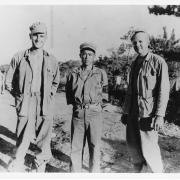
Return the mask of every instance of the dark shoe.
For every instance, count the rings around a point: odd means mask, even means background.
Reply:
[[[135,173],[140,173],[143,168],[144,163],[137,163],[135,164],[134,165],[134,169]]]

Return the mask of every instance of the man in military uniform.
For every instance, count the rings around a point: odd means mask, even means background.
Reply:
[[[163,128],[164,120],[165,113],[169,97],[169,93],[170,87],[169,83],[168,68],[165,60],[161,57],[151,52],[148,47],[149,43],[149,37],[147,33],[143,31],[138,31],[134,33],[131,39],[134,48],[138,55],[135,61],[133,61],[131,68],[129,85],[127,94],[124,106],[124,115],[122,116],[122,120],[127,126],[127,143],[129,152],[132,158],[133,162],[136,172],[141,172],[143,165],[148,164],[151,168],[153,172],[157,172],[159,173],[163,172],[163,165],[161,157],[160,149],[158,143],[158,131]]]
[[[31,142],[38,146],[40,150],[36,156],[36,164],[39,171],[45,171],[45,165],[52,156],[50,147],[51,135],[51,131],[53,119],[53,110],[54,98],[59,82],[60,75],[59,70],[58,63],[55,58],[43,49],[45,43],[47,38],[47,29],[44,23],[38,22],[30,25],[30,38],[32,42],[32,48],[16,53],[12,59],[7,75],[6,80],[6,87],[12,94],[15,98],[16,110],[17,110],[18,120],[16,131],[17,135],[17,150],[15,155],[15,159],[13,159],[9,166],[9,171],[22,171],[24,167],[24,158]]]
[[[96,48],[94,44],[90,43],[84,43],[80,45],[80,57],[82,61],[82,65],[78,68],[73,69],[69,75],[67,79],[66,90],[67,104],[73,104],[73,110],[71,130],[71,168],[72,172],[82,172],[83,153],[86,140],[87,139],[89,150],[89,172],[100,172],[100,144],[101,136],[102,120],[101,113],[103,105],[103,100],[106,101],[108,100],[107,91],[108,79],[105,71],[101,69],[94,66],[93,63],[95,59]],[[106,110],[108,111],[108,106],[106,106]],[[105,93],[103,97],[103,92]]]

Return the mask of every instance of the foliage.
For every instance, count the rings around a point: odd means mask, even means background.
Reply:
[[[168,35],[167,32],[166,27],[163,27],[163,32],[162,36],[159,35],[158,37],[150,36],[150,47],[152,51],[153,52],[160,55],[161,56],[167,61],[169,69],[169,73],[170,79],[175,78],[178,76],[179,76],[178,73],[180,70],[180,58],[179,60],[180,54],[180,47],[179,43],[180,39],[176,39],[175,33],[173,28],[172,31],[168,39]]]
[[[118,53],[113,52],[110,58],[106,56],[102,58],[103,57],[99,57],[99,59],[95,64],[96,66],[101,68],[105,70],[106,71],[108,76],[109,92],[110,101],[113,102],[117,101],[118,104],[119,95],[118,94],[119,91],[118,88],[119,88],[116,84],[116,78],[117,76],[121,76],[122,81],[121,79],[122,84],[121,89],[123,89],[123,85],[126,84],[127,80],[127,71],[129,66],[127,62],[127,56],[118,56]]]
[[[80,61],[73,60],[69,60],[69,61],[62,63],[59,62],[59,66],[60,74],[61,77],[58,89],[58,92],[63,91],[65,91],[65,86],[67,74],[75,67],[79,67],[81,63]]]
[[[158,6],[160,5],[155,5],[151,7],[148,7],[149,12],[150,14],[161,15],[173,15],[177,17],[180,17],[180,6],[178,5],[167,5],[166,7]]]
[[[180,124],[180,120],[179,122],[180,117],[180,113],[179,103],[180,93],[179,91],[175,91],[174,85],[178,77],[180,77],[180,58],[179,60],[180,54],[179,39],[176,40],[174,30],[172,31],[171,36],[169,40],[167,38],[167,33],[164,28],[163,45],[160,51],[157,51],[158,53],[163,55],[166,60],[168,64],[169,69],[170,81],[171,89],[170,96],[167,109],[167,113],[166,118],[168,121],[169,122],[173,122],[178,124],[179,126]],[[148,7],[149,11],[150,14],[161,15],[174,15],[172,16],[180,17],[180,6],[178,5],[169,5],[165,6],[167,7],[157,6]]]
[[[115,103],[120,105],[123,103],[126,89],[127,88],[128,80],[128,76],[130,68],[130,65],[132,61],[134,58],[134,53],[135,52],[131,53],[132,47],[132,43],[131,45],[130,38],[131,36],[134,31],[135,30],[131,27],[129,31],[124,35],[121,37],[120,38],[121,42],[118,48],[116,49],[111,48],[111,53],[109,57],[105,56],[106,57],[99,57],[98,61],[96,61],[95,65],[101,68],[105,69],[105,72],[106,70],[108,76],[109,92],[109,98],[111,102],[111,103]],[[119,75],[121,78],[121,84],[117,86],[116,79]]]
[[[66,75],[67,74],[75,67],[81,66],[80,65],[80,61],[69,60],[69,61],[63,63],[59,63],[59,68],[61,75],[61,76],[63,79]]]
[[[172,54],[174,54],[171,52],[180,52],[180,47],[178,43],[179,43],[180,39],[176,39],[175,34],[175,32],[173,28],[170,36],[168,39],[168,36],[166,27],[163,27],[163,35],[161,36],[159,35],[158,37],[150,36],[150,47],[152,50],[154,52],[165,57],[165,58],[169,58],[167,57],[169,52]]]

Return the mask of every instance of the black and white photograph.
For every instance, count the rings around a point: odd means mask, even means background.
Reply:
[[[71,4],[0,4],[0,56],[0,174],[24,173],[28,175],[42,173],[71,174],[75,173],[84,174],[149,174],[180,174],[180,3],[162,4],[158,3],[148,4]]]

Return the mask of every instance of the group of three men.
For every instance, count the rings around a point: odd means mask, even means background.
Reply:
[[[21,171],[24,164],[24,158],[31,142],[35,144],[40,148],[36,155],[37,172],[45,171],[45,166],[52,154],[50,146],[52,125],[53,121],[53,113],[54,97],[60,81],[60,76],[58,63],[52,55],[43,50],[44,45],[47,38],[47,30],[45,24],[38,22],[30,26],[30,38],[32,42],[32,46],[30,49],[17,53],[12,59],[6,79],[6,88],[11,92],[15,99],[18,118],[17,129],[17,150],[15,156],[9,164],[9,171]],[[169,94],[169,84],[168,69],[164,60],[160,57],[151,53],[148,48],[149,39],[147,34],[143,30],[135,33],[131,39],[135,50],[138,55],[132,66],[128,91],[122,120],[127,126],[127,143],[130,155],[131,155],[135,169],[140,172],[144,163],[149,164],[153,172],[163,172],[163,167],[158,142],[158,129],[162,127]],[[108,90],[108,82],[107,75],[105,71],[92,65],[95,59],[96,47],[91,43],[84,43],[80,45],[80,57],[82,61],[82,65],[72,70],[67,77],[66,92],[67,104],[73,104],[73,112],[71,126],[71,172],[82,172],[83,153],[86,140],[87,139],[89,150],[89,172],[100,172],[100,146],[102,122],[102,110],[108,111],[112,111],[110,104],[103,102],[108,102],[107,94]]]

